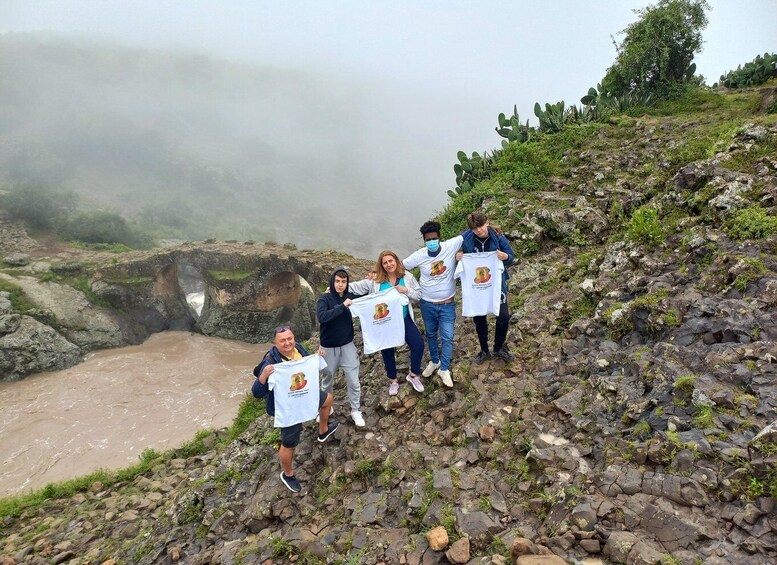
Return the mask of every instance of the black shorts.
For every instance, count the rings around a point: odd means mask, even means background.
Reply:
[[[292,426],[280,428],[281,444],[283,447],[290,448],[294,448],[299,444],[302,430],[302,423],[299,423]],[[320,390],[319,408],[321,408],[326,400],[328,393]]]

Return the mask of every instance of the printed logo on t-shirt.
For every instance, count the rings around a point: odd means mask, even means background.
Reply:
[[[475,267],[475,272],[474,283],[478,284],[482,284],[488,282],[491,278],[490,269],[485,266]]]
[[[291,384],[290,391],[298,391],[303,389],[306,387],[307,383],[304,372],[302,372],[291,375]]]
[[[431,276],[438,276],[443,274],[447,269],[443,261],[437,261],[431,264],[431,269],[431,273],[430,271]]]
[[[388,316],[390,312],[386,303],[380,303],[375,305],[375,313],[373,318],[376,320],[382,319]]]

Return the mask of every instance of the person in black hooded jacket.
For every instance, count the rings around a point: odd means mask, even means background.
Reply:
[[[344,267],[335,270],[330,277],[329,291],[319,296],[316,307],[317,315],[320,326],[320,344],[326,353],[327,367],[321,372],[321,387],[324,392],[332,394],[334,377],[338,369],[342,367],[345,377],[352,419],[357,427],[364,427],[365,423],[360,407],[359,356],[353,341],[354,337],[353,320],[350,310],[351,300],[357,296],[348,292],[349,276]]]

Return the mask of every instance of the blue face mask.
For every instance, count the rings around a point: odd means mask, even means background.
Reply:
[[[429,240],[425,242],[426,248],[431,252],[437,252],[440,247],[440,245],[439,240],[435,239],[433,240]]]

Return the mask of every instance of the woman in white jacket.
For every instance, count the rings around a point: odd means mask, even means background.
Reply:
[[[413,274],[405,269],[398,257],[393,251],[386,250],[380,253],[376,265],[374,279],[365,279],[349,283],[348,290],[357,295],[370,294],[386,290],[393,287],[408,301],[402,306],[405,326],[405,340],[410,350],[410,372],[405,378],[417,392],[423,392],[424,388],[420,380],[421,366],[424,349],[423,337],[414,322],[413,311],[410,301],[418,301],[420,297],[420,287]],[[381,350],[387,375],[390,381],[389,395],[397,395],[399,388],[394,347]]]

